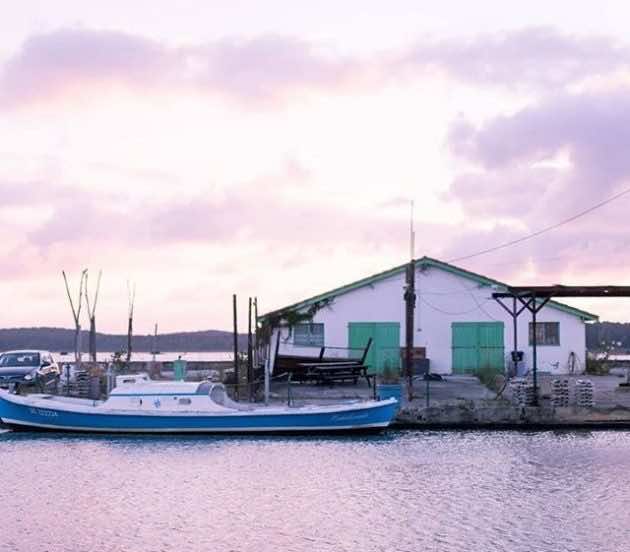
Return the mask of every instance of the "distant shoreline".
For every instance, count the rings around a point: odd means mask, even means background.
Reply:
[[[150,353],[154,351],[180,351],[188,353],[198,352],[203,353],[233,351],[233,333],[219,330],[202,330],[191,332],[182,332],[158,334],[157,338],[152,335],[132,335],[132,349],[134,353]],[[0,329],[0,351],[15,349],[40,349],[52,351],[71,353],[74,349],[74,330],[66,328],[61,328],[39,327],[41,328],[22,328]],[[110,354],[114,351],[122,351],[127,349],[127,334],[110,334],[97,332],[96,337],[97,352]],[[238,347],[240,351],[247,350],[247,336],[239,333],[238,340]],[[82,330],[81,335],[82,350],[87,350],[89,341],[89,334],[86,330]]]

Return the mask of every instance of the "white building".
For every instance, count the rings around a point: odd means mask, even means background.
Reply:
[[[442,374],[471,373],[483,366],[502,370],[509,363],[514,344],[513,319],[492,297],[493,292],[506,290],[506,284],[431,258],[424,257],[415,261],[416,302],[414,330],[414,346],[418,355],[428,357],[431,372]],[[379,373],[386,366],[400,367],[401,349],[405,344],[405,264],[263,315],[262,321],[284,322],[274,333],[280,332],[279,354],[317,356],[325,345],[325,356],[356,356],[370,337],[373,341],[366,363]],[[585,322],[597,320],[595,315],[551,300],[537,315],[538,371],[556,373],[583,372],[586,355],[586,333]],[[517,350],[523,351],[523,368],[530,368],[532,360],[531,333],[531,316],[526,309],[518,318],[517,335]],[[312,315],[310,321],[304,318],[306,314]]]

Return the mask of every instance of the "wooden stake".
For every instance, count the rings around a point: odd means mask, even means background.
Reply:
[[[254,369],[258,368],[258,360],[259,356],[258,345],[258,310],[257,297],[254,297],[254,321],[253,344],[253,357]]]
[[[102,272],[102,270],[99,270],[93,305],[90,305],[89,293],[88,292],[88,274],[86,271],[85,284],[85,292],[86,306],[90,322],[89,345],[89,351],[92,362],[96,362],[97,358],[96,347],[96,327],[95,316],[100,287]]]
[[[252,299],[253,298],[249,297],[248,314],[248,344],[247,355],[248,381],[249,393],[250,401],[252,401],[254,396],[253,389],[253,352],[252,329]]]
[[[136,290],[135,282],[131,286],[128,281],[128,321],[127,344],[127,360],[128,364],[131,360],[132,352],[133,319],[134,309]]]
[[[233,294],[233,341],[234,363],[234,369],[236,388],[236,396],[238,400],[239,382],[239,377],[238,354],[238,337],[237,314],[237,298],[236,294]]]

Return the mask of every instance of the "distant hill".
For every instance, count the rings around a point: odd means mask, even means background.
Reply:
[[[587,329],[586,335],[587,349],[592,350],[603,349],[602,343],[605,342],[608,344],[615,341],[615,344],[621,343],[621,345],[616,345],[616,348],[625,349],[630,351],[630,323],[601,322],[586,325]]]
[[[36,348],[58,352],[72,352],[74,347],[74,329],[42,327],[33,328],[0,329],[0,350]],[[231,351],[233,347],[233,338],[231,332],[216,330],[205,330],[203,331],[168,333],[158,335],[157,350],[162,351],[186,352]],[[608,344],[612,341],[621,343],[620,348],[630,351],[630,323],[600,322],[586,325],[586,337],[587,349],[594,350],[601,348],[600,344],[605,340]],[[126,350],[126,334],[113,334],[97,333],[97,351],[102,352],[110,352]],[[132,342],[133,349],[137,352],[152,352],[154,339],[152,335],[134,335]],[[247,346],[247,336],[242,333],[239,337],[239,350],[244,351]],[[85,353],[88,349],[88,332],[82,331],[82,347]]]
[[[70,352],[74,350],[74,330],[61,328],[42,327],[32,328],[0,329],[0,351],[14,349],[26,349],[33,348],[61,352],[65,351]],[[229,332],[216,330],[158,334],[157,343],[157,351],[194,352],[219,351],[231,351],[233,347],[233,334]],[[96,343],[98,352],[112,352],[126,350],[127,344],[127,335],[97,333]],[[133,350],[137,352],[152,352],[155,338],[151,335],[133,335],[132,340]],[[87,331],[82,331],[82,350],[87,353],[89,339]],[[247,350],[247,336],[242,334],[239,337],[239,350]]]

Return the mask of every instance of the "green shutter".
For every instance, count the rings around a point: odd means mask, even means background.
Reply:
[[[490,368],[502,372],[504,368],[504,326],[502,322],[457,322],[452,324],[452,373],[461,374],[473,373],[479,369]]]
[[[393,369],[400,369],[400,324],[392,322],[350,322],[349,327],[348,347],[358,350],[351,351],[352,356],[359,357],[371,337],[373,341],[365,361],[370,373],[382,373],[386,364]]]

